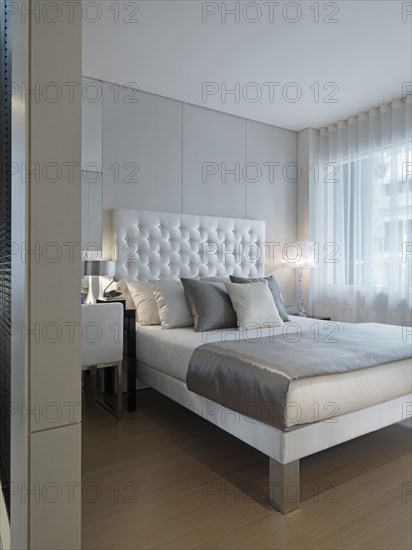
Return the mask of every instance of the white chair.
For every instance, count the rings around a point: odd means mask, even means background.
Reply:
[[[82,331],[81,354],[82,371],[90,370],[93,380],[96,398],[99,403],[115,415],[120,420],[122,416],[122,375],[123,353],[123,321],[124,315],[122,303],[90,304],[81,306],[81,327]],[[117,405],[115,409],[103,400],[98,377],[99,368],[115,367],[117,371],[117,389]]]

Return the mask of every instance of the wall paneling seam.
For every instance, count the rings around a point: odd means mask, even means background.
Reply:
[[[247,166],[248,160],[248,146],[247,148],[248,140],[248,119],[245,119],[245,166],[246,168]],[[248,184],[247,179],[246,177],[245,184],[245,219],[249,218],[247,213],[248,211],[247,205],[248,191]],[[245,172],[247,175],[247,168],[246,169]]]
[[[184,103],[182,100],[181,105],[182,110],[181,127],[181,213],[184,213]]]

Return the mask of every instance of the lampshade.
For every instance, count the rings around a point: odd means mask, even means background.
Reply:
[[[113,277],[116,272],[116,263],[113,261],[88,260],[82,261],[83,267],[83,276],[94,276]]]
[[[316,267],[315,258],[314,243],[310,241],[301,241],[299,242],[293,243],[296,247],[296,255],[288,254],[288,257],[284,260],[288,265],[288,267],[298,269],[307,269]]]

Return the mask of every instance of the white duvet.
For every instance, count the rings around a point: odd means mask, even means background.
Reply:
[[[295,380],[290,383],[287,401],[287,427],[329,419],[333,423],[333,417],[355,411],[405,395],[412,391],[412,359],[407,359],[352,372]],[[245,338],[253,339],[281,333],[292,341],[299,336],[299,330],[312,330],[314,338],[333,338],[334,324],[329,322],[291,316],[291,323],[287,323],[283,328],[273,328],[242,332],[236,329],[195,333],[192,327],[164,330],[160,326],[144,327],[138,325],[137,342],[137,357],[138,361],[186,383],[186,376],[190,359],[195,348],[207,342]]]

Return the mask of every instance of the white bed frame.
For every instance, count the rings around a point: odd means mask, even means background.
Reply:
[[[114,210],[113,220],[119,272],[125,280],[140,280],[203,276],[226,276],[234,274],[250,277],[264,276],[264,222],[251,220],[220,218],[123,209]],[[155,368],[137,361],[138,379],[219,427],[267,455],[269,459],[269,480],[270,504],[285,514],[298,508],[300,491],[299,482],[299,459],[357,437],[406,420],[412,408],[412,394],[410,393],[396,399],[323,421],[298,427],[286,432],[237,413],[188,390],[185,383],[163,373]],[[255,254],[257,248],[261,254]]]

